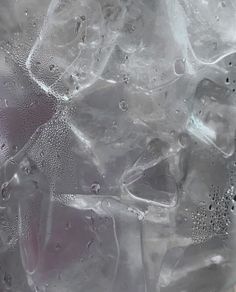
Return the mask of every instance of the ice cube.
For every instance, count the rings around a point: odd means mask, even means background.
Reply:
[[[183,25],[181,19],[185,16],[181,12],[181,7],[177,6],[172,10],[172,3],[161,1],[156,2],[139,0],[141,1],[130,2],[130,6],[124,20],[124,24],[117,42],[117,47],[122,51],[114,50],[102,75],[105,79],[117,81],[123,81],[140,90],[149,93],[173,83],[186,73],[191,71],[191,66],[187,60],[188,56],[187,51],[187,44],[182,37]],[[178,11],[178,26],[172,25]]]
[[[49,212],[46,217],[40,219],[39,229],[33,227],[29,220],[27,227],[31,229],[35,239],[38,238],[36,242],[22,236],[22,234],[20,239],[22,255],[26,271],[28,271],[28,281],[32,288],[42,290],[46,288],[47,291],[77,291],[123,291],[123,290],[144,292],[145,288],[145,283],[141,251],[140,226],[137,216],[133,213],[129,211],[127,206],[112,198],[108,198],[101,196],[92,196],[70,195],[63,194],[51,198],[51,207]],[[24,225],[24,216],[30,212],[25,205],[20,204],[20,222]],[[37,255],[33,270],[29,263],[34,258],[35,248],[37,251]],[[37,237],[40,229],[40,239]]]
[[[226,157],[232,155],[234,151],[234,139],[235,131],[234,120],[236,108],[235,106],[234,95],[225,87],[223,87],[210,80],[204,79],[199,83],[194,96],[193,95],[190,115],[187,127],[189,132],[198,139],[207,144],[213,146]]]
[[[149,203],[153,203],[165,207],[172,207],[176,205],[177,199],[177,183],[174,176],[170,172],[168,159],[173,153],[173,149],[166,143],[157,138],[150,141],[147,147],[136,161],[133,166],[129,169],[125,171],[121,179],[121,183],[124,189],[128,195],[134,198]]]
[[[114,46],[118,33],[119,28],[122,23],[125,11],[125,4],[117,0],[111,1],[97,1],[93,0],[87,1],[72,1],[53,0],[50,4],[44,24],[38,37],[30,53],[26,63],[31,78],[45,91],[53,94],[60,99],[67,99],[76,95],[85,88],[90,86],[97,80],[104,68]]]
[[[174,291],[178,292],[183,291],[208,291],[212,290],[219,291],[219,287],[223,287],[228,273],[228,270],[225,264],[228,260],[231,254],[230,250],[222,251],[222,241],[213,241],[208,242],[204,250],[202,250],[201,245],[191,245],[187,248],[179,247],[174,247],[167,252],[163,261],[160,277],[160,292],[169,291]],[[215,278],[216,274],[218,278]]]
[[[186,28],[188,34],[189,44],[197,60],[200,62],[208,64],[217,62],[217,60],[221,59],[225,56],[235,52],[236,46],[236,41],[234,33],[234,24],[236,19],[235,14],[236,7],[234,1],[224,1],[206,0],[198,1],[178,0],[185,14]]]

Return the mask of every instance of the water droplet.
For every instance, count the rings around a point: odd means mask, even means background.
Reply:
[[[1,150],[3,150],[5,147],[6,146],[4,142],[1,146]]]
[[[123,112],[124,110],[124,112],[128,110],[128,106],[127,102],[123,99],[121,99],[119,103],[119,107]]]
[[[52,64],[50,65],[49,66],[50,71],[53,71],[55,67],[56,66]]]
[[[56,243],[56,244],[55,248],[57,252],[58,251],[62,248],[60,243]]]
[[[28,16],[28,9],[25,9],[25,15]]]
[[[222,7],[226,7],[226,2],[224,1],[222,1],[221,4]]]
[[[93,239],[91,240],[87,243],[87,248],[89,249],[92,244],[93,244],[94,240]]]
[[[5,272],[4,274],[3,281],[4,285],[8,288],[10,288],[12,285],[12,276],[9,274]]]
[[[18,146],[17,145],[13,145],[12,150],[13,148],[13,151],[17,152],[18,148]]]
[[[185,59],[177,59],[175,62],[174,66],[174,70],[177,75],[183,75],[185,72]]]
[[[8,201],[10,198],[9,184],[10,183],[6,182],[2,184],[1,191],[2,198],[4,201]]]
[[[28,175],[31,173],[31,167],[30,163],[28,159],[24,159],[20,164],[21,169]]]
[[[209,210],[212,211],[214,210],[214,207],[210,204],[209,206]]]
[[[71,222],[67,221],[69,222],[66,223],[65,230],[67,230],[71,229],[71,225],[72,227]]]
[[[178,142],[182,148],[185,148],[189,145],[190,141],[189,135],[186,133],[181,133],[178,138]]]
[[[98,182],[94,182],[91,186],[91,192],[95,194],[98,194],[100,190],[100,188],[101,188],[99,183]]]
[[[124,83],[127,84],[129,83],[129,77],[126,75],[124,75],[123,78]]]

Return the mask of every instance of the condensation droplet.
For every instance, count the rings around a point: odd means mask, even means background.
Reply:
[[[2,184],[1,190],[1,194],[2,198],[4,201],[8,201],[10,198],[9,184],[10,183],[6,182]]]
[[[56,243],[56,244],[55,248],[57,252],[58,251],[62,248],[60,243]]]
[[[6,109],[9,105],[7,99],[4,99],[4,102]]]
[[[128,106],[127,102],[123,99],[121,99],[119,103],[119,107],[122,111],[126,112],[128,110]]]
[[[12,148],[16,153],[18,149],[18,146],[17,145],[13,145]]]
[[[181,133],[178,138],[178,142],[181,147],[184,148],[185,148],[189,145],[190,141],[189,135],[186,133]]]
[[[92,244],[93,244],[94,240],[93,239],[91,240],[87,243],[87,248],[89,249]]]
[[[175,62],[174,66],[174,70],[177,75],[183,75],[185,72],[185,59],[177,59]]]
[[[123,78],[124,83],[127,84],[129,83],[129,77],[126,75],[124,75]]]
[[[3,284],[8,288],[10,288],[12,285],[12,276],[9,274],[5,272],[4,275],[3,280]]]
[[[226,2],[224,1],[222,1],[221,4],[222,7],[226,7]]]
[[[55,69],[55,65],[52,64],[50,65],[49,66],[50,71],[53,71]]]
[[[69,222],[66,223],[65,230],[67,230],[71,229],[71,225],[72,227],[71,222],[67,221]]]

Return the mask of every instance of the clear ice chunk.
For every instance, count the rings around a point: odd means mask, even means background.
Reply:
[[[129,194],[128,195],[136,199],[150,203],[153,203],[165,207],[174,207],[177,202],[177,185],[176,181],[174,177],[170,172],[168,158],[173,155],[172,150],[167,143],[164,142],[157,138],[150,141],[147,147],[136,161],[132,167],[126,171],[124,173],[121,179],[121,182],[125,191]]]
[[[117,199],[98,196],[89,196],[66,194],[51,197],[46,217],[41,213],[42,218],[38,218],[39,226],[34,225],[32,206],[25,201],[20,204],[20,226],[26,226],[30,236],[25,236],[23,231],[20,236],[21,253],[30,286],[34,289],[53,291],[87,291],[121,291],[125,290],[133,292],[145,292],[145,282],[141,249],[140,226],[137,216],[129,210],[127,206],[122,204]],[[31,219],[26,223],[24,218],[31,215]]]
[[[204,79],[198,84],[194,97],[193,95],[189,119],[187,126],[189,133],[206,144],[213,146],[226,157],[232,155],[234,151],[234,143],[235,127],[234,125],[236,108],[235,105],[234,94],[231,94],[230,90],[225,87],[223,87],[210,80]]]
[[[236,48],[236,41],[234,31],[234,24],[236,20],[235,12],[236,8],[235,2],[230,0],[226,1],[204,0],[200,1],[190,0],[178,0],[178,2],[181,6],[185,14],[186,29],[188,37],[186,40],[189,44],[190,49],[195,57],[199,62],[207,64],[216,63],[217,61],[234,52]]]
[[[192,68],[187,60],[188,56],[187,46],[182,35],[182,30],[184,34],[184,15],[181,11],[181,7],[176,5],[175,10],[171,1],[146,1],[140,0],[130,2],[130,9],[128,5],[128,13],[125,15],[123,27],[117,41],[117,47],[112,53],[102,75],[105,79],[111,79],[115,81],[123,81],[140,90],[149,93],[173,83],[187,72],[191,72]],[[178,11],[178,26],[175,25],[176,19],[176,11]]]
[[[118,31],[122,24],[125,12],[125,3],[119,0],[107,1],[102,0],[100,1],[91,0],[87,1],[76,1],[52,0],[49,6],[46,18],[38,38],[33,46],[26,62],[26,66],[32,79],[46,92],[52,94],[60,99],[67,99],[72,97],[91,85],[98,79],[103,70],[115,44],[118,35]]]

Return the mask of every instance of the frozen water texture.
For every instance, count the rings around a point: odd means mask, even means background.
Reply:
[[[202,80],[198,86],[192,99],[192,103],[191,107],[192,111],[189,118],[188,129],[193,135],[207,144],[211,144],[219,150],[225,157],[232,155],[234,151],[235,119],[236,108],[235,105],[235,95],[229,89],[220,86],[210,80]]]
[[[236,272],[235,246],[236,182],[235,121],[236,61],[234,32],[236,7],[234,1],[212,0],[187,1],[183,0],[30,0],[12,1],[0,0],[0,235],[0,291],[41,292],[234,292]]]
[[[38,38],[33,46],[26,63],[30,75],[39,85],[43,89],[48,93],[52,93],[57,97],[66,99],[70,96],[78,95],[78,92],[91,85],[97,80],[104,68],[114,46],[117,38],[119,29],[122,24],[125,12],[125,3],[119,0],[109,1],[98,1],[94,0],[84,1],[75,1],[53,0],[50,4],[44,23]]]
[[[190,0],[178,0],[185,14],[185,22],[188,41],[192,51],[196,58],[201,62],[208,64],[213,63],[227,55],[235,52],[236,46],[236,41],[234,33],[234,24],[236,19],[235,12],[236,9],[235,2],[230,0],[228,1],[202,0],[198,1]]]
[[[140,252],[141,239],[140,241],[140,226],[137,216],[128,210],[128,207],[111,198],[107,199],[100,196],[65,195],[52,199],[50,203],[48,220],[40,219],[40,227],[43,238],[37,242],[32,239],[36,237],[36,230],[32,224],[32,218],[30,221],[30,237],[25,237],[23,231],[20,240],[22,253],[26,271],[28,271],[28,277],[32,287],[37,287],[43,291],[45,283],[47,283],[47,291],[77,291],[122,291],[125,287],[129,291],[145,291],[145,287],[144,272],[142,266],[142,255]],[[25,214],[30,216],[31,206],[23,204],[20,208],[20,223],[23,229]],[[33,257],[35,259],[34,266],[31,262]],[[129,250],[132,245],[132,252]]]

